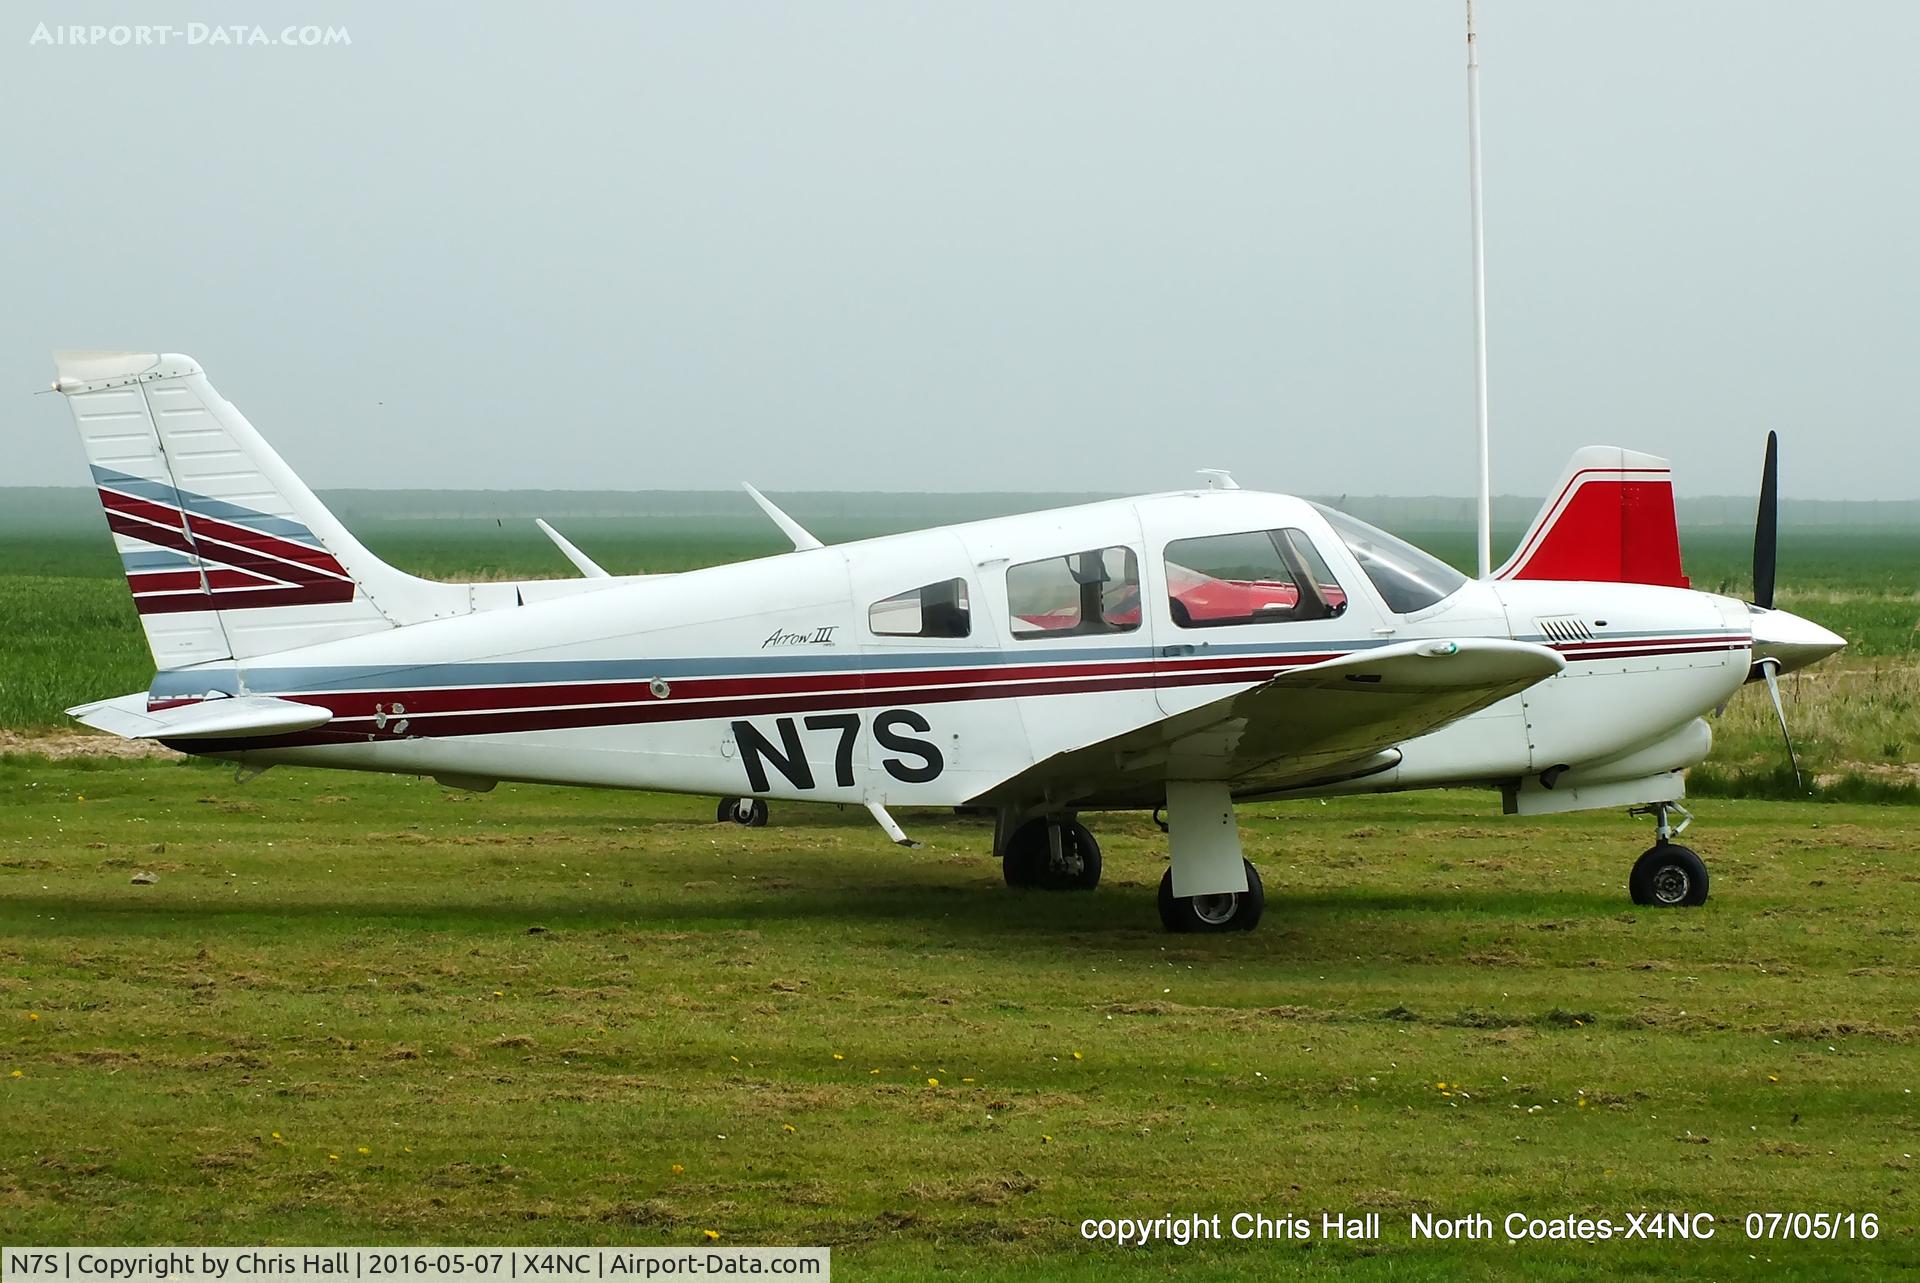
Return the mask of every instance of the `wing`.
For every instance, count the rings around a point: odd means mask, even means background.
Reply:
[[[1134,805],[1157,794],[1165,780],[1225,780],[1239,793],[1260,793],[1353,777],[1388,768],[1399,760],[1392,746],[1454,722],[1562,671],[1566,661],[1546,647],[1501,638],[1401,642],[1283,673],[1258,686],[1040,762],[979,796],[978,803],[1014,803],[1044,797],[1087,804]]]

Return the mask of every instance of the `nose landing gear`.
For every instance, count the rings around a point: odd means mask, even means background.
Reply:
[[[1683,807],[1674,802],[1663,802],[1633,809],[1629,814],[1653,816],[1656,822],[1656,843],[1635,862],[1629,878],[1630,897],[1635,904],[1648,907],[1696,907],[1707,902],[1709,887],[1708,871],[1702,859],[1691,849],[1671,840],[1691,824],[1692,815]],[[1682,822],[1676,827],[1669,822],[1669,812],[1678,812]]]

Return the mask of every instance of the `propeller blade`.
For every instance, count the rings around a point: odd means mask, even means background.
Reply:
[[[1788,725],[1776,677],[1777,662],[1762,661],[1760,668],[1774,705],[1796,781],[1796,787],[1802,787],[1803,783]]]
[[[1753,603],[1765,609],[1773,609],[1775,594],[1778,511],[1778,478],[1777,433],[1769,431],[1767,441],[1759,501],[1756,517],[1753,557]]]

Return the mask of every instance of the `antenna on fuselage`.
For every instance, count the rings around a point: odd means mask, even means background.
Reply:
[[[796,551],[802,551],[821,548],[825,545],[764,495],[750,483],[742,482],[743,487],[758,505],[792,542]]]
[[[535,524],[556,546],[561,553],[587,578],[610,578],[608,572],[585,554],[543,519],[535,517]]]
[[[1471,226],[1475,355],[1475,394],[1478,452],[1477,555],[1479,577],[1485,579],[1491,575],[1491,517],[1486,304],[1482,202],[1481,149],[1477,45],[1472,0],[1466,0],[1470,212]]]

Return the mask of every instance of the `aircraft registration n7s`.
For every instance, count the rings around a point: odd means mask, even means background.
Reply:
[[[581,578],[448,584],[401,573],[359,544],[187,356],[146,353],[61,353],[54,386],[69,403],[158,669],[150,689],[70,709],[86,725],[260,770],[278,764],[414,774],[477,790],[501,780],[719,795],[721,815],[763,823],[768,799],[863,805],[893,841],[908,842],[890,807],[988,807],[997,818],[993,845],[1009,885],[1069,892],[1098,884],[1101,852],[1083,817],[1107,810],[1163,810],[1170,856],[1157,904],[1169,931],[1250,930],[1265,907],[1259,875],[1243,855],[1234,806],[1246,802],[1465,786],[1497,791],[1507,814],[1629,807],[1653,816],[1657,841],[1631,868],[1632,900],[1657,907],[1703,904],[1708,874],[1697,854],[1671,840],[1686,824],[1684,771],[1709,753],[1709,715],[1746,684],[1812,663],[1846,644],[1819,625],[1772,608],[1771,512],[1757,546],[1758,605],[1688,588],[1666,461],[1617,447],[1579,449],[1512,558],[1488,578],[1473,580],[1398,538],[1303,498],[1244,490],[1217,471],[1201,486],[826,546],[753,491],[796,547],[778,556],[675,574],[612,576],[548,528]]]

